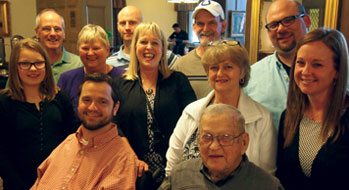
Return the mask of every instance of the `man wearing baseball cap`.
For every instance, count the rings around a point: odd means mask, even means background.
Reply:
[[[195,92],[198,99],[205,97],[212,89],[208,82],[207,75],[203,66],[201,62],[201,56],[203,55],[205,46],[207,46],[209,42],[219,40],[224,32],[226,27],[226,23],[224,19],[224,13],[223,9],[220,4],[214,1],[210,0],[204,0],[195,8],[192,17],[194,19],[193,28],[194,32],[198,37],[200,41],[200,45],[195,49],[191,51],[186,55],[177,60],[172,67],[175,70],[183,72],[188,78]]]

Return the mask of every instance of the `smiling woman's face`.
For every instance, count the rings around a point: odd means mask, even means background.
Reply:
[[[140,65],[140,69],[151,69],[158,68],[162,55],[162,48],[163,48],[161,40],[158,36],[149,31],[140,34],[139,38],[136,44],[136,54]]]
[[[81,60],[83,63],[85,68],[90,71],[95,71],[104,72],[105,70],[106,60],[109,55],[109,48],[107,48],[101,40],[97,39],[91,42],[82,42],[79,47],[79,53]]]
[[[29,69],[25,70],[21,69],[19,65],[17,63],[17,67],[20,79],[24,87],[29,86],[35,86],[39,87],[45,76],[45,68],[41,69],[37,69],[34,65],[31,65]],[[18,62],[18,63],[23,62],[32,63],[45,61],[44,57],[38,52],[34,50],[25,48],[23,49],[22,49],[19,55]]]

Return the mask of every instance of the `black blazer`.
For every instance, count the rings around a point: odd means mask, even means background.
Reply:
[[[160,131],[161,132],[155,135],[155,139],[158,143],[157,144],[161,145],[157,151],[165,158],[165,156],[168,146],[169,139],[178,120],[184,108],[190,103],[196,100],[195,94],[186,76],[179,72],[174,72],[166,79],[162,79],[162,76],[159,72],[159,77],[157,83],[154,107],[154,113],[157,126]],[[116,122],[129,141],[137,156],[142,160],[145,153],[149,152],[149,137],[147,131],[147,121],[146,100],[146,96],[141,86],[141,79],[133,81],[122,78],[119,78],[114,80],[113,86],[118,92],[120,99],[120,107],[116,117]]]
[[[349,189],[347,180],[349,180],[349,110],[347,109],[340,122],[345,125],[347,129],[345,133],[336,141],[332,143],[330,138],[321,148],[316,156],[312,166],[311,177],[306,177],[302,171],[298,155],[299,139],[299,130],[297,130],[292,143],[289,147],[283,149],[284,139],[283,135],[285,110],[281,116],[278,140],[277,169],[276,175],[280,180],[286,190],[291,190],[314,189],[318,190],[325,189]]]

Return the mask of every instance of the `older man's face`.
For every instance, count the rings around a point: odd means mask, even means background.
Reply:
[[[61,17],[55,13],[50,11],[43,13],[40,17],[40,24],[39,28],[35,28],[36,36],[45,47],[46,49],[50,49],[54,50],[59,49],[62,47],[63,41],[65,38],[65,33]]]
[[[248,134],[244,133],[243,135],[239,136],[241,133],[234,126],[236,122],[233,122],[231,114],[212,115],[208,114],[203,116],[200,122],[200,136],[206,134],[210,134],[214,136],[222,135],[226,134],[239,137],[235,138],[231,145],[224,146],[220,145],[217,138],[214,138],[211,144],[199,144],[199,148],[203,163],[208,169],[212,173],[217,173],[222,174],[226,176],[233,172],[239,165],[242,159],[242,156],[245,152],[249,141],[244,138],[248,138]]]
[[[215,17],[212,14],[205,10],[200,10],[196,15],[194,24],[193,25],[193,29],[195,33],[198,37],[201,45],[204,45],[211,41],[218,40],[220,39],[222,33],[224,32],[226,25],[225,21],[221,21],[219,16]]]

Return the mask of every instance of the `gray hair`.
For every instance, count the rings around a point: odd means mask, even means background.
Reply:
[[[35,27],[36,29],[40,27],[40,16],[44,13],[48,12],[52,12],[56,14],[61,18],[62,28],[65,29],[65,23],[64,19],[56,10],[48,8],[47,8],[45,9],[44,9],[38,13],[35,19]]]
[[[243,116],[240,111],[236,108],[232,106],[225,104],[212,104],[205,109],[200,119],[200,122],[204,115],[206,115],[215,116],[225,114],[230,114],[232,121],[235,125],[235,129],[239,131],[240,133],[245,132],[245,120]],[[199,130],[200,132],[200,127]]]

